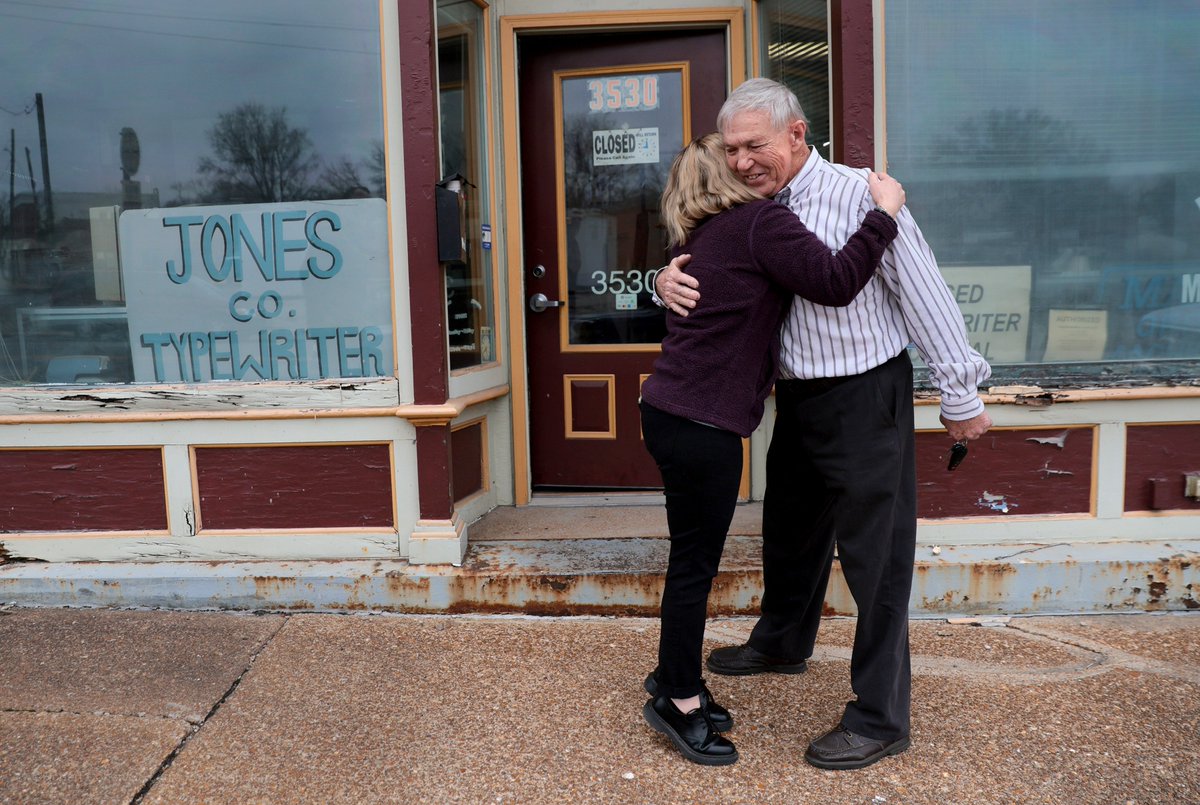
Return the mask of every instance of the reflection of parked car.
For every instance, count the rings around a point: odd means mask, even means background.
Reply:
[[[109,377],[110,359],[105,355],[72,355],[52,358],[47,364],[45,372],[45,383],[89,383],[110,382],[115,378]]]
[[[595,304],[597,300],[610,301],[612,296],[600,297],[581,292],[571,292],[570,301],[582,300],[585,304],[591,302],[590,309],[567,308],[570,322],[572,344],[659,344],[666,333],[664,311],[652,304],[648,292],[638,295],[638,307],[630,310],[619,310]]]
[[[49,288],[51,305],[59,306],[80,306],[97,304],[94,271],[90,265],[71,265],[61,266],[55,275]]]
[[[61,271],[61,265],[49,249],[38,247],[16,248],[12,250],[6,275],[11,281],[14,288],[23,290],[42,291],[50,289]]]
[[[1164,339],[1170,355],[1174,357],[1200,357],[1200,303],[1191,303],[1162,308],[1142,316],[1138,323],[1138,335],[1143,337]]]

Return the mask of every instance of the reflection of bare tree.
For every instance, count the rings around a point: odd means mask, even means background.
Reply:
[[[342,157],[331,164],[326,165],[321,172],[320,181],[325,189],[322,195],[331,198],[338,198],[348,195],[350,190],[355,187],[366,186],[366,182],[360,177],[360,169],[358,164],[346,157]]]
[[[601,314],[597,307],[607,310],[613,304],[610,296],[586,291],[596,283],[596,272],[635,270],[639,272],[660,266],[666,261],[666,236],[659,217],[660,198],[673,153],[660,153],[656,163],[593,165],[594,132],[620,130],[629,126],[625,118],[609,115],[576,115],[565,118],[563,142],[567,264],[573,304],[581,315],[599,314],[599,320],[609,321],[611,311]],[[621,313],[615,318],[623,321],[627,314]]]
[[[934,164],[997,165],[1011,165],[1059,163],[1065,159],[1085,163],[1098,161],[1103,155],[1102,149],[1092,140],[1079,132],[1073,124],[1052,117],[1037,109],[994,109],[960,123],[953,132],[936,140],[930,156]]]
[[[909,200],[939,258],[946,263],[1008,262],[1037,264],[1105,237],[1105,230],[1114,231],[1115,194],[1106,182],[1109,154],[1074,125],[1035,109],[990,110],[964,121],[934,142],[913,166],[920,178],[900,176],[909,189]]]
[[[386,160],[384,146],[382,141],[377,140],[372,142],[370,153],[366,161],[366,165],[371,182],[381,195],[386,195]]]
[[[580,207],[594,208],[633,207],[639,209],[657,209],[660,194],[665,182],[669,163],[675,154],[661,154],[657,164],[592,166],[593,153],[592,136],[593,131],[621,129],[622,125],[612,116],[585,116],[569,117],[564,127],[564,187],[567,208]]]
[[[199,172],[211,178],[207,193],[211,201],[248,203],[288,201],[313,197],[310,175],[317,169],[320,160],[310,152],[311,144],[307,131],[289,126],[285,107],[269,110],[257,103],[247,103],[219,116],[217,123],[208,134],[214,156],[200,159]]]
[[[353,197],[352,188],[365,187],[381,196],[385,195],[386,182],[385,173],[385,160],[382,142],[374,141],[368,156],[358,161],[343,157],[324,167],[319,178],[323,188],[321,195],[327,198]]]

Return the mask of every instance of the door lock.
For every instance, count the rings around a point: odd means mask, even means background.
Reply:
[[[531,271],[533,277],[539,279],[543,278],[546,274],[546,269],[544,265],[538,264]]]
[[[542,312],[549,308],[560,307],[564,306],[564,302],[557,300],[551,300],[544,294],[539,292],[532,295],[529,299],[529,306],[530,310],[536,313]]]

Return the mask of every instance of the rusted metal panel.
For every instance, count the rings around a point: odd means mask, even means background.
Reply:
[[[394,526],[390,451],[387,444],[354,444],[350,445],[316,445],[195,448],[196,480],[199,496],[199,521],[202,530],[327,528],[374,528]]]
[[[1126,431],[1125,511],[1200,510],[1200,500],[1185,498],[1185,474],[1200,473],[1200,424],[1129,425]]]
[[[950,443],[944,432],[925,432],[916,434],[919,517],[935,518],[1074,513],[1089,513],[1092,505],[1093,453],[1094,431],[1092,427],[1070,427],[1061,429],[992,430],[981,439],[970,443],[968,458],[955,470],[947,472],[947,456]]]
[[[159,448],[106,448],[102,449],[0,449],[0,533],[106,531],[164,531],[168,528],[162,455]]]
[[[665,539],[628,539],[475,543],[462,567],[414,565],[401,561],[187,563],[19,563],[0,566],[0,600],[31,606],[150,606],[155,607],[335,611],[370,610],[401,612],[494,612],[548,615],[656,615],[658,610],[668,549]],[[1200,539],[1173,543],[1130,542],[1055,546],[958,546],[917,562],[910,614],[924,616],[1177,610],[1200,609]],[[732,537],[710,598],[710,612],[715,615],[758,615],[762,584],[758,538]],[[855,614],[836,563],[825,605],[826,614]]]

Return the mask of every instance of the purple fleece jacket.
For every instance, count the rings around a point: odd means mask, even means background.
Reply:
[[[742,204],[703,221],[673,254],[689,253],[693,256],[685,270],[700,281],[701,299],[687,317],[667,313],[667,333],[651,375],[642,385],[642,398],[651,405],[666,412],[749,436],[761,421],[765,401],[777,374],[778,332],[795,294],[826,306],[846,306],[870,280],[885,250],[897,234],[896,222],[887,215],[874,209],[864,218],[861,227],[835,256],[788,208],[767,199]]]

